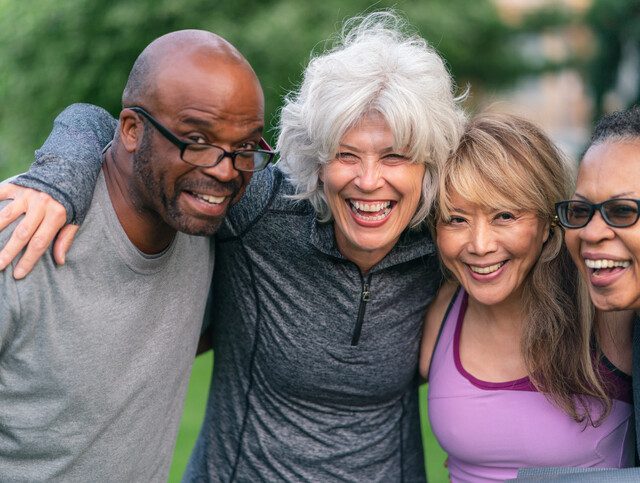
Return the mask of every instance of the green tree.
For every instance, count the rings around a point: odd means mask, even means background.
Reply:
[[[606,94],[616,86],[620,65],[623,60],[623,52],[625,45],[633,46],[640,51],[640,0],[595,0],[585,19],[593,31],[596,43],[596,49],[595,54],[588,63],[586,71],[586,77],[593,91],[594,101],[594,120],[604,115],[604,101]],[[630,104],[640,104],[640,85],[637,85],[636,98],[631,100]]]
[[[116,116],[120,108],[120,96],[132,64],[139,53],[151,40],[169,31],[187,28],[207,29],[220,34],[236,45],[253,65],[265,88],[267,124],[273,126],[283,95],[299,81],[301,72],[312,51],[320,52],[329,44],[325,40],[335,33],[344,19],[362,12],[393,7],[404,13],[419,32],[446,58],[459,85],[490,88],[508,85],[521,75],[534,69],[518,49],[517,41],[520,32],[502,23],[491,0],[430,0],[378,1],[372,8],[368,0],[305,2],[293,0],[183,0],[152,0],[96,2],[91,0],[23,1],[0,0],[0,176],[5,177],[22,169],[32,160],[33,150],[41,144],[49,131],[54,116],[72,102],[88,102],[101,105]]]

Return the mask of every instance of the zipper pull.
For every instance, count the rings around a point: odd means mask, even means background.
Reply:
[[[367,302],[370,300],[370,296],[369,285],[365,283],[363,286],[362,299],[362,301]]]

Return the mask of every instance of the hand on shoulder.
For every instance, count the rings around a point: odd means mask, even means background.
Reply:
[[[26,247],[25,251],[14,270],[14,277],[18,279],[22,278],[28,274],[49,247],[66,222],[66,209],[48,194],[8,183],[0,185],[0,200],[12,199],[12,201],[4,206],[0,212],[0,230],[4,230],[21,217],[25,215],[14,228],[10,237],[0,252],[0,270],[4,270],[17,256]],[[65,254],[70,246],[78,227],[68,224],[58,238],[54,252],[54,256],[58,264],[64,264]]]

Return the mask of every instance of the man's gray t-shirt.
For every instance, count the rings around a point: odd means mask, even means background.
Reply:
[[[0,274],[3,295],[0,302],[0,479],[27,481],[165,481],[168,474],[190,371],[196,348],[213,268],[212,239],[178,233],[170,246],[158,256],[146,256],[131,244],[120,224],[111,203],[103,175],[99,179],[90,210],[64,265],[58,268],[48,253],[24,280],[14,281],[10,267]],[[0,232],[0,245],[4,245],[13,229]]]

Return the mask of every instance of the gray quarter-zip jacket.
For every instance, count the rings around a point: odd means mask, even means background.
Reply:
[[[343,481],[362,482],[425,481],[419,417],[417,365],[423,315],[441,280],[434,244],[426,231],[406,231],[391,252],[365,275],[336,249],[333,224],[319,224],[310,203],[289,199],[295,190],[276,166],[255,174],[243,199],[233,207],[216,237],[216,262],[211,298],[211,324],[213,331],[214,369],[205,420],[184,479],[188,481]],[[68,193],[66,181],[57,180],[56,190],[46,189],[46,171],[61,161],[37,166],[21,184],[33,185],[59,197],[55,191],[64,191],[77,217],[82,215],[80,192]],[[64,172],[73,173],[67,164],[80,162],[68,154],[75,149],[64,144],[55,131],[39,153],[52,161],[64,156],[68,161]],[[63,131],[78,133],[72,118],[85,118],[82,125],[105,126],[107,121],[86,122],[86,116],[97,117],[96,109],[80,106],[67,113]],[[85,137],[93,141],[110,136],[95,132]],[[75,136],[74,143],[83,143],[82,136]]]

